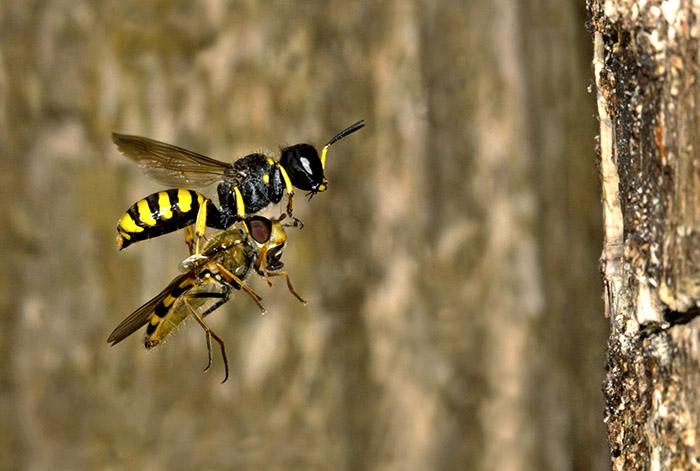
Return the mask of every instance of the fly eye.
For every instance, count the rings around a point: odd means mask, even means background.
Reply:
[[[259,216],[254,216],[247,219],[246,223],[248,226],[251,237],[257,242],[261,244],[266,244],[270,240],[272,229],[272,223],[269,219]]]

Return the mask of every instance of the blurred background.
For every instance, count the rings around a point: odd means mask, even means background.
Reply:
[[[596,132],[589,38],[583,2],[574,0],[414,1],[168,1],[5,0],[0,6],[0,242],[7,265],[0,275],[0,469],[503,470],[585,470],[609,468],[600,396],[606,334],[597,264],[602,240],[594,142]],[[297,290],[311,302],[302,307],[279,280],[272,289],[259,279],[251,281],[270,311],[265,317],[241,294],[210,318],[209,325],[227,342],[232,377],[222,386],[223,366],[216,350],[214,369],[205,374],[206,352],[203,331],[191,321],[154,352],[144,350],[142,331],[112,348],[105,341],[115,325],[169,282],[187,253],[179,233],[116,250],[116,219],[136,200],[165,187],[147,178],[112,146],[110,131],[145,135],[229,161],[253,151],[278,152],[280,145],[308,142],[318,145],[360,118],[368,125],[332,148],[326,168],[331,188],[311,201],[297,197],[294,214],[306,223],[302,231],[290,230],[285,262]],[[200,190],[215,197],[214,187]]]

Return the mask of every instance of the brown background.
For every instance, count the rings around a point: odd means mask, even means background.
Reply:
[[[551,0],[328,2],[125,1],[119,2],[5,0],[0,6],[0,240],[6,264],[0,279],[0,468],[40,469],[428,469],[607,469],[601,388],[605,339],[599,283],[600,225],[594,151],[595,126],[590,65],[591,50],[582,2]],[[255,280],[270,313],[262,318],[251,301],[239,296],[211,318],[210,325],[227,341],[233,377],[223,386],[221,361],[206,375],[203,333],[190,322],[160,350],[145,352],[140,334],[111,349],[105,340],[114,325],[168,282],[186,251],[178,234],[117,251],[114,243],[116,218],[135,200],[161,188],[115,151],[108,134],[113,130],[150,136],[229,160],[249,152],[304,141],[321,144],[340,129],[363,117],[368,126],[335,146],[327,163],[331,189],[309,202],[300,197],[295,208],[307,227],[291,233],[285,260],[298,291],[311,302],[303,308],[279,282],[272,290]]]

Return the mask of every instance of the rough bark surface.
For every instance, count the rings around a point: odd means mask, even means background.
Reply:
[[[690,469],[700,466],[700,369],[700,320],[696,319],[700,297],[700,160],[698,108],[698,48],[700,37],[700,4],[695,1],[676,0],[628,1],[589,1],[595,48],[594,57],[600,125],[600,166],[603,195],[605,238],[602,262],[605,287],[606,314],[612,326],[608,347],[605,389],[608,437],[615,469]]]
[[[0,272],[0,469],[228,469],[303,470],[606,469],[601,389],[605,323],[599,314],[598,259],[600,226],[593,152],[594,108],[586,89],[590,58],[584,6],[575,0],[415,1],[172,1],[4,0],[0,6],[0,217],[5,223],[0,239],[8,268]],[[343,142],[328,156],[329,191],[308,202],[299,196],[294,211],[306,224],[301,232],[291,232],[285,262],[296,287],[311,303],[303,308],[278,284],[271,290],[258,280],[253,287],[264,296],[269,315],[262,317],[246,297],[238,297],[211,317],[210,324],[227,342],[232,376],[223,386],[220,361],[205,375],[204,336],[194,323],[187,324],[161,348],[146,353],[139,334],[110,349],[105,338],[117,323],[169,281],[186,252],[180,235],[165,236],[117,252],[114,243],[116,218],[134,201],[161,188],[115,151],[108,134],[113,130],[150,136],[227,160],[257,150],[304,141],[319,143],[360,117],[368,126]]]

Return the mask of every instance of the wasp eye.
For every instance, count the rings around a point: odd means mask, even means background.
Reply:
[[[264,244],[268,242],[271,236],[272,230],[272,223],[269,219],[259,216],[254,216],[246,219],[246,223],[249,229],[251,237],[257,242],[261,244]]]
[[[282,149],[280,163],[284,168],[289,176],[292,184],[297,188],[306,191],[318,191],[319,187],[324,183],[324,171],[318,153],[314,147],[308,144],[298,144],[293,146]]]

